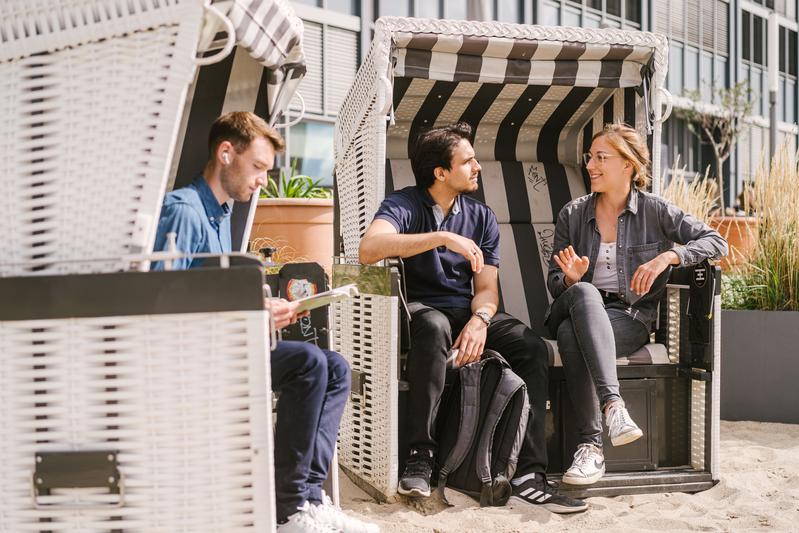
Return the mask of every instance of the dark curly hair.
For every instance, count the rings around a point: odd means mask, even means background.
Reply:
[[[472,126],[465,122],[457,123],[424,131],[418,135],[411,157],[411,163],[417,186],[423,189],[427,189],[435,182],[434,169],[438,167],[450,170],[454,149],[462,139],[471,140]]]

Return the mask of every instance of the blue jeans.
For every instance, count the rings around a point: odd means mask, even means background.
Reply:
[[[553,337],[557,339],[558,348],[562,361],[569,395],[575,410],[576,425],[579,435],[579,443],[592,443],[602,447],[602,426],[601,409],[611,401],[621,399],[616,367],[616,358],[626,356],[636,351],[649,341],[649,330],[644,324],[617,308],[606,308],[603,298],[598,289],[589,283],[580,282],[568,288],[553,302],[547,324]]]
[[[336,444],[340,420],[344,410],[351,385],[350,370],[346,361],[336,352],[321,349],[312,344],[293,341],[281,341],[271,353],[271,369],[272,389],[281,393],[277,405],[277,418],[274,455],[277,520],[283,521],[307,501],[316,502],[321,501],[322,484],[326,480]]]

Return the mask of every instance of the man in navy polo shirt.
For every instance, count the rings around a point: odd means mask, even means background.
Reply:
[[[435,437],[435,419],[444,386],[450,349],[457,349],[456,367],[479,360],[485,347],[500,352],[526,384],[532,410],[513,483],[514,499],[558,513],[585,511],[586,503],[557,494],[547,482],[545,475],[547,464],[544,419],[547,398],[548,356],[544,342],[519,320],[505,313],[497,313],[498,299],[499,231],[494,213],[488,206],[466,195],[477,190],[480,167],[470,141],[472,130],[468,124],[459,123],[423,132],[417,141],[411,162],[417,185],[396,191],[383,201],[361,242],[359,252],[361,263],[367,264],[398,255],[404,259],[410,312],[412,345],[408,357],[406,372],[410,387],[407,425],[411,450],[398,489],[402,495],[430,496],[430,478],[437,448]]]

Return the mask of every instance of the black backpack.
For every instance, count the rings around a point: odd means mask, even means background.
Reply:
[[[458,369],[452,386],[443,400],[438,414],[437,433],[439,465],[438,494],[444,501],[444,485],[479,499],[481,506],[503,506],[512,494],[510,480],[514,475],[527,424],[530,408],[525,383],[510,368],[508,363],[497,352],[486,350],[481,361],[466,365]]]

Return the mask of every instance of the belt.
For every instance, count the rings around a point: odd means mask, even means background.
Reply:
[[[598,289],[599,292],[605,302],[618,300],[620,298],[619,297],[618,293],[614,292],[607,291],[602,289]]]

